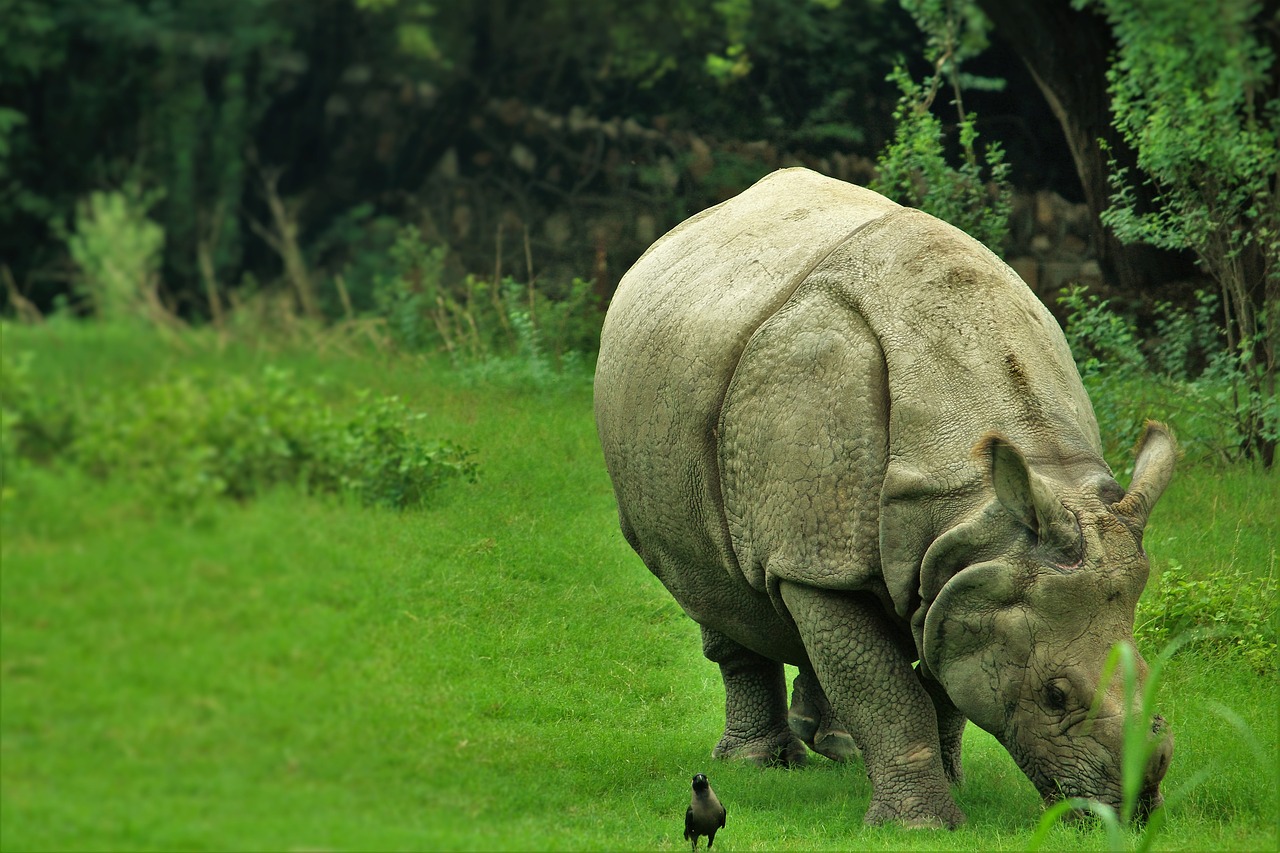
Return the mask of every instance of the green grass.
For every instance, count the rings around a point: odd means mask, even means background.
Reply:
[[[277,489],[250,503],[219,502],[186,515],[160,509],[128,481],[95,482],[73,471],[30,468],[7,472],[0,544],[0,848],[20,849],[686,849],[681,830],[689,776],[705,770],[730,811],[715,849],[1024,849],[1040,815],[1035,791],[993,739],[970,726],[965,763],[968,780],[956,795],[970,822],[955,833],[866,828],[860,823],[871,792],[859,763],[841,767],[816,757],[808,769],[788,772],[714,763],[707,756],[721,732],[723,692],[716,668],[702,659],[696,629],[622,541],[596,441],[586,383],[533,393],[510,387],[466,387],[436,362],[217,348],[197,337],[181,347],[107,329],[60,327],[50,330],[4,328],[4,350],[34,350],[33,374],[50,394],[83,394],[197,366],[246,373],[272,362],[303,378],[328,377],[327,394],[341,406],[360,388],[399,395],[428,414],[427,432],[479,450],[480,484],[449,483],[428,509],[402,513]],[[1158,849],[1276,849],[1277,684],[1237,662],[1181,653],[1168,669],[1160,708],[1176,730],[1177,746],[1165,790],[1173,793],[1203,767],[1212,772],[1171,814]],[[1233,564],[1274,573],[1278,478],[1246,469],[1182,471],[1153,516],[1147,539],[1156,568],[1172,559],[1191,570]],[[1102,849],[1106,837],[1095,828],[1056,828],[1046,849]],[[1232,708],[1248,726],[1256,745],[1216,709]]]

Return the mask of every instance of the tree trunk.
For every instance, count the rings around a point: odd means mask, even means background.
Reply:
[[[1083,195],[1094,219],[1094,245],[1106,279],[1133,297],[1154,286],[1193,275],[1193,261],[1188,254],[1164,251],[1143,245],[1123,245],[1098,219],[1110,202],[1109,160],[1112,156],[1121,167],[1135,168],[1135,155],[1111,124],[1106,72],[1115,42],[1105,21],[1090,10],[1075,11],[1068,0],[975,0],[993,23],[995,36],[1006,41],[1022,59],[1060,123],[1082,185]],[[1150,196],[1145,187],[1138,187],[1139,200]],[[1104,150],[1098,139],[1103,139],[1111,154]]]

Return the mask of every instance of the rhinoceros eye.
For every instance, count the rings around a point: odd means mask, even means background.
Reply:
[[[1067,695],[1057,684],[1050,682],[1045,689],[1045,698],[1047,706],[1054,711],[1065,711],[1067,706]]]

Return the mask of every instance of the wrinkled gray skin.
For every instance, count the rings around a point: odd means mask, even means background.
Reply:
[[[1127,494],[1103,462],[1095,418],[1058,325],[1012,270],[960,230],[868,191],[799,168],[773,173],[739,196],[690,219],[657,241],[622,280],[605,322],[595,388],[597,424],[626,539],[701,629],[705,656],[720,665],[726,692],[726,728],[714,755],[766,763],[802,764],[807,748],[841,761],[860,751],[874,790],[866,822],[954,826],[964,819],[948,788],[961,777],[960,742],[966,718],[996,736],[1046,799],[1084,795],[1118,807],[1123,697],[1118,683],[1106,690],[1097,720],[1086,721],[1111,644],[1131,641],[1135,605],[1149,575],[1140,537],[1149,512],[1173,474],[1176,444],[1164,426],[1147,425]],[[1147,769],[1142,805],[1154,807],[1173,746],[1158,717],[1152,734],[1161,744]],[[799,666],[788,710],[783,662]]]

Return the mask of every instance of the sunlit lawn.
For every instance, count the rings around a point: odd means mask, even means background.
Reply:
[[[54,395],[93,385],[125,385],[194,363],[247,372],[268,361],[294,369],[302,381],[324,374],[337,402],[363,386],[401,395],[428,414],[428,432],[478,449],[480,484],[451,483],[427,509],[399,513],[279,489],[251,503],[222,502],[185,515],[162,510],[124,479],[102,483],[68,470],[9,469],[2,508],[0,842],[5,849],[684,849],[682,818],[691,773],[707,771],[730,812],[715,849],[1022,849],[1039,817],[1039,798],[992,738],[970,727],[960,800],[970,822],[955,833],[865,828],[860,821],[870,793],[860,762],[841,767],[817,758],[804,771],[763,771],[709,760],[723,722],[723,692],[716,668],[701,658],[696,629],[622,542],[595,438],[587,383],[538,392],[502,387],[468,387],[437,363],[281,351],[274,354],[61,330],[55,335],[5,328],[4,348],[35,350],[34,370]],[[1277,683],[1236,663],[1183,654],[1172,665],[1161,703],[1178,736],[1166,792],[1176,792],[1202,767],[1210,775],[1175,808],[1156,846],[1162,849],[1276,849]],[[1183,470],[1155,514],[1147,539],[1157,565],[1172,558],[1193,570],[1229,563],[1273,572],[1280,499],[1274,474]],[[1048,841],[1052,849],[1101,848],[1106,837],[1088,826],[1059,829]]]

